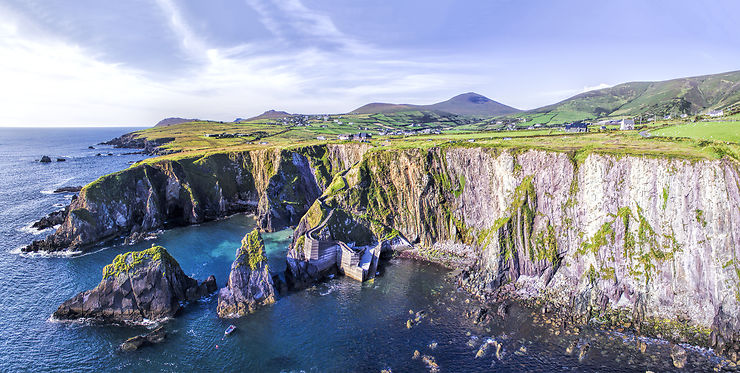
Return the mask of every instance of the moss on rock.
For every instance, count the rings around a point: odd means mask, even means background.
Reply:
[[[264,242],[258,230],[255,229],[243,237],[241,247],[237,255],[235,262],[237,268],[242,265],[248,265],[251,270],[255,270],[258,266],[267,261],[265,254],[265,247]]]

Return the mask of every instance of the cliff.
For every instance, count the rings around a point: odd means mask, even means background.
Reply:
[[[633,325],[636,330],[674,340],[716,346],[719,350],[736,349],[740,328],[740,283],[737,259],[740,236],[740,200],[738,163],[729,159],[700,161],[671,158],[625,156],[474,147],[450,147],[442,148],[375,151],[367,153],[361,162],[346,173],[344,188],[330,188],[325,195],[325,205],[343,212],[374,233],[370,240],[378,241],[398,236],[416,244],[417,255],[466,269],[459,282],[474,294],[488,298],[504,291],[525,299],[544,299],[580,321]],[[296,230],[294,247],[326,208],[317,201]],[[340,227],[330,234],[343,234]]]
[[[141,233],[179,225],[195,224],[241,212],[254,212],[257,216],[259,226],[268,232],[296,224],[330,181],[333,175],[359,161],[367,146],[357,144],[349,146],[319,146],[298,148],[293,150],[276,149],[236,152],[212,153],[179,156],[139,165],[103,177],[84,187],[69,207],[69,213],[57,231],[45,239],[34,242],[23,251],[79,251],[104,241],[122,237],[140,237]]]
[[[219,317],[226,318],[245,316],[255,310],[257,306],[270,304],[275,302],[275,290],[266,259],[264,243],[258,231],[255,229],[243,238],[241,247],[236,251],[236,258],[232,265],[227,285],[219,291],[217,311]]]
[[[184,274],[176,260],[162,246],[156,246],[146,250],[122,254],[117,256],[112,263],[103,269],[103,278],[98,286],[91,290],[83,292],[63,303],[52,316],[60,320],[91,319],[99,322],[112,323],[155,321],[172,317],[181,309],[181,303],[196,300],[215,291],[217,286],[213,275],[201,284]]]
[[[468,145],[373,149],[356,144],[345,144],[184,157],[138,166],[103,178],[83,189],[61,228],[48,239],[27,249],[63,249],[88,246],[102,239],[158,228],[167,222],[194,223],[239,211],[256,211],[260,227],[267,230],[296,225],[293,247],[289,253],[287,278],[301,284],[321,277],[302,259],[300,247],[306,231],[332,215],[320,235],[360,245],[393,241],[414,243],[416,255],[463,270],[459,283],[475,295],[492,300],[503,292],[519,298],[545,300],[576,320],[627,325],[641,332],[674,340],[715,346],[721,351],[737,351],[740,333],[740,264],[737,259],[740,240],[740,199],[738,163],[729,157],[714,160],[693,158],[599,154],[589,151],[550,151]]]

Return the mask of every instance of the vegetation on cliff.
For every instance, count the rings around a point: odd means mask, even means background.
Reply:
[[[164,247],[160,246],[152,246],[151,248],[140,251],[133,251],[117,255],[111,264],[106,265],[103,270],[103,280],[118,276],[124,273],[130,276],[134,275],[140,270],[144,270],[149,265],[159,265],[155,262],[161,262],[164,273],[169,270],[179,271],[180,267],[176,260],[170,255]]]
[[[242,240],[240,249],[237,254],[235,261],[237,267],[244,265],[248,265],[251,270],[255,270],[258,266],[267,261],[264,251],[265,247],[264,242],[258,230],[256,229],[247,234]]]

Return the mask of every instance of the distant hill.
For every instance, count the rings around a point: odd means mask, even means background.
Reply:
[[[694,114],[710,109],[720,109],[740,101],[740,71],[652,82],[632,82],[620,84],[613,87],[586,92],[572,97],[557,103],[529,111],[528,114],[551,114],[553,118],[567,118],[571,120],[590,119],[611,116],[636,116],[641,114],[662,115]]]
[[[481,116],[497,116],[511,114],[521,111],[514,108],[497,102],[477,93],[470,92],[453,97],[446,101],[430,105],[395,104],[387,103],[369,103],[354,110],[349,114],[363,114],[388,113],[417,110],[424,111],[439,111],[458,115]]]
[[[420,110],[420,106],[418,105],[401,104],[381,103],[371,103],[362,106],[350,112],[349,114],[364,114],[387,113],[415,110]]]
[[[163,127],[189,122],[198,121],[198,119],[188,119],[176,117],[169,117],[171,118],[166,118],[158,122],[155,126],[156,127]]]
[[[291,116],[291,114],[284,111],[269,110],[257,116],[250,118],[246,119],[242,119],[238,118],[237,121],[247,121],[263,119],[276,119]]]
[[[500,103],[476,93],[469,92],[454,97],[446,101],[426,106],[427,110],[437,110],[451,113],[459,115],[486,116],[494,116],[505,115],[520,112],[520,110]]]

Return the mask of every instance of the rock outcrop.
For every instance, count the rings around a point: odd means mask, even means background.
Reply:
[[[101,143],[100,145],[111,145],[117,148],[142,149],[145,154],[154,155],[159,155],[172,154],[173,151],[163,148],[163,146],[175,140],[174,138],[168,137],[149,140],[136,133],[129,133],[106,142]]]
[[[219,291],[217,311],[219,317],[226,318],[240,317],[252,312],[259,306],[275,303],[275,290],[265,254],[264,243],[257,229],[255,229],[243,238],[241,247],[237,249],[236,258],[232,265],[227,285]]]
[[[76,193],[82,190],[82,186],[64,186],[66,187],[61,187],[54,190],[53,193]]]
[[[217,287],[213,275],[201,284],[184,274],[176,260],[162,246],[153,246],[152,248],[118,255],[111,264],[103,268],[103,278],[96,288],[81,293],[62,304],[53,315],[55,319],[64,320],[86,319],[104,323],[136,323],[162,320],[175,316],[185,302],[194,301],[215,291]]]
[[[41,157],[40,162],[43,163],[48,163],[52,162],[51,158],[49,156],[45,155]]]
[[[63,223],[67,216],[69,211],[68,212],[68,207],[64,209],[52,212],[38,221],[33,223],[32,228],[39,230],[50,228]]]
[[[84,187],[69,208],[69,213],[57,231],[43,240],[36,241],[22,250],[29,252],[39,251],[84,250],[103,241],[130,236],[174,226],[195,224],[242,212],[255,212],[261,230],[272,231],[295,225],[331,181],[334,175],[360,160],[369,146],[358,144],[353,146],[316,146],[287,150],[276,149],[197,155],[132,166],[128,169],[105,176]]]

